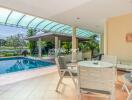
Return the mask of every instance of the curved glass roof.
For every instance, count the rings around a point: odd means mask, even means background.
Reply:
[[[45,19],[34,16],[29,15],[15,11],[8,9],[4,8],[0,8],[0,24],[5,25],[13,26],[17,27],[26,28],[31,28],[42,31],[46,31],[50,32],[49,31],[54,33],[57,34],[61,34],[71,36],[72,34],[72,27],[68,25],[63,24],[53,21],[52,21]],[[86,30],[85,30],[78,28],[77,29],[77,37],[84,38],[86,38],[92,35],[96,34],[96,33]]]

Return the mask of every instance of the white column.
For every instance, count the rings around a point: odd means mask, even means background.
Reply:
[[[108,33],[107,32],[108,22],[106,21],[104,25],[104,54],[106,54],[107,56],[108,52]]]
[[[99,45],[100,49],[100,53],[104,53],[104,34],[102,33],[98,36],[100,37],[100,41]]]
[[[39,54],[38,52],[39,57],[42,57],[41,44],[41,38],[39,38],[38,43],[38,48]]]
[[[55,36],[55,56],[57,56],[58,52],[59,45],[59,41],[58,36]]]
[[[77,49],[77,44],[76,31],[76,27],[71,28],[73,29],[72,36],[72,62],[76,62],[77,60],[77,51],[76,53]]]
[[[59,50],[61,47],[61,40],[59,40]]]

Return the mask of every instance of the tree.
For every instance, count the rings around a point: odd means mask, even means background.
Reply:
[[[11,47],[13,47],[15,49],[20,48],[24,48],[22,47],[26,45],[26,44],[22,37],[24,37],[20,34],[18,34],[13,36],[7,37],[6,42],[6,46]]]
[[[92,35],[94,36],[89,37],[87,42],[86,43],[88,47],[91,51],[91,57],[93,57],[94,53],[95,50],[99,52],[99,41],[97,41],[97,35]]]
[[[28,46],[29,46],[30,51],[32,55],[34,54],[37,47],[37,42],[34,40],[29,40]],[[32,29],[28,29],[27,34],[28,37],[35,36],[36,34],[36,30]]]
[[[89,37],[87,41],[82,43],[79,43],[79,47],[83,52],[90,51],[91,51],[91,57],[95,56],[94,55],[94,51],[100,52],[99,51],[99,41],[97,39],[97,35],[96,35]]]
[[[0,39],[0,47],[3,46],[5,46],[6,42],[4,39]]]
[[[42,41],[41,43],[42,49],[42,53],[44,53],[48,54],[48,52],[49,50],[54,48],[54,43],[49,41]]]
[[[70,42],[62,42],[62,48],[63,48],[67,51],[64,53],[69,54],[69,52],[72,47],[72,43]]]

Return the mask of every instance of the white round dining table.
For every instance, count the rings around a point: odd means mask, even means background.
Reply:
[[[86,67],[99,68],[112,67],[113,67],[113,64],[108,62],[98,61],[80,61],[79,63],[78,61],[78,66]]]

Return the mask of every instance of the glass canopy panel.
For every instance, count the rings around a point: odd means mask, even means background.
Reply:
[[[67,25],[65,25],[65,26],[60,28],[57,30],[55,31],[57,32],[61,32],[71,27]]]
[[[26,15],[26,16],[22,18],[18,25],[18,26],[27,27],[27,26],[35,17],[34,16]]]
[[[70,26],[66,25],[64,25],[66,26],[57,32],[63,35],[71,36],[71,34],[72,33],[68,32],[71,28]],[[67,31],[67,32],[66,33],[66,31]]]
[[[72,32],[72,29],[67,29],[69,30],[64,31],[64,33],[69,34],[73,33]]]
[[[7,21],[7,24],[10,25],[14,25],[15,26],[24,15],[24,14],[17,12],[13,11],[9,17]]]
[[[52,22],[53,21],[45,20],[44,22],[40,24],[37,28],[41,30],[43,30],[46,25]]]
[[[1,24],[5,24],[6,21],[11,12],[12,11],[4,8],[0,8],[0,22]]]
[[[31,22],[28,27],[33,28],[35,28],[39,23],[43,21],[43,19],[39,18],[37,18]]]
[[[52,23],[47,25],[44,29],[47,30],[51,30],[49,29],[56,25],[59,23],[54,22]]]
[[[83,32],[77,31],[77,37],[87,38],[89,36],[87,35]]]
[[[54,32],[55,31],[60,28],[64,26],[63,24],[59,24],[55,26],[50,29],[50,30]]]
[[[86,38],[90,36],[90,32],[88,31],[83,30],[81,29],[77,29],[77,35],[81,36],[85,36]]]
[[[5,24],[12,25],[17,27],[22,26],[22,28],[26,27],[26,28],[30,27],[32,28],[36,28],[42,30],[46,30],[54,32],[56,32],[56,34],[59,34],[72,35],[72,28],[71,26],[62,24],[48,20],[43,19],[38,17],[27,15],[16,11],[8,10],[10,9],[0,8],[0,24],[4,24],[5,26]],[[98,34],[90,31],[89,31],[78,28],[77,29],[77,35],[78,37],[82,37],[86,38],[92,35],[96,34]]]
[[[67,30],[67,34],[66,32],[64,33],[70,36],[72,36],[72,30]]]
[[[72,29],[73,28],[70,27],[66,28],[66,29],[61,32],[64,33],[68,35],[72,35]]]

